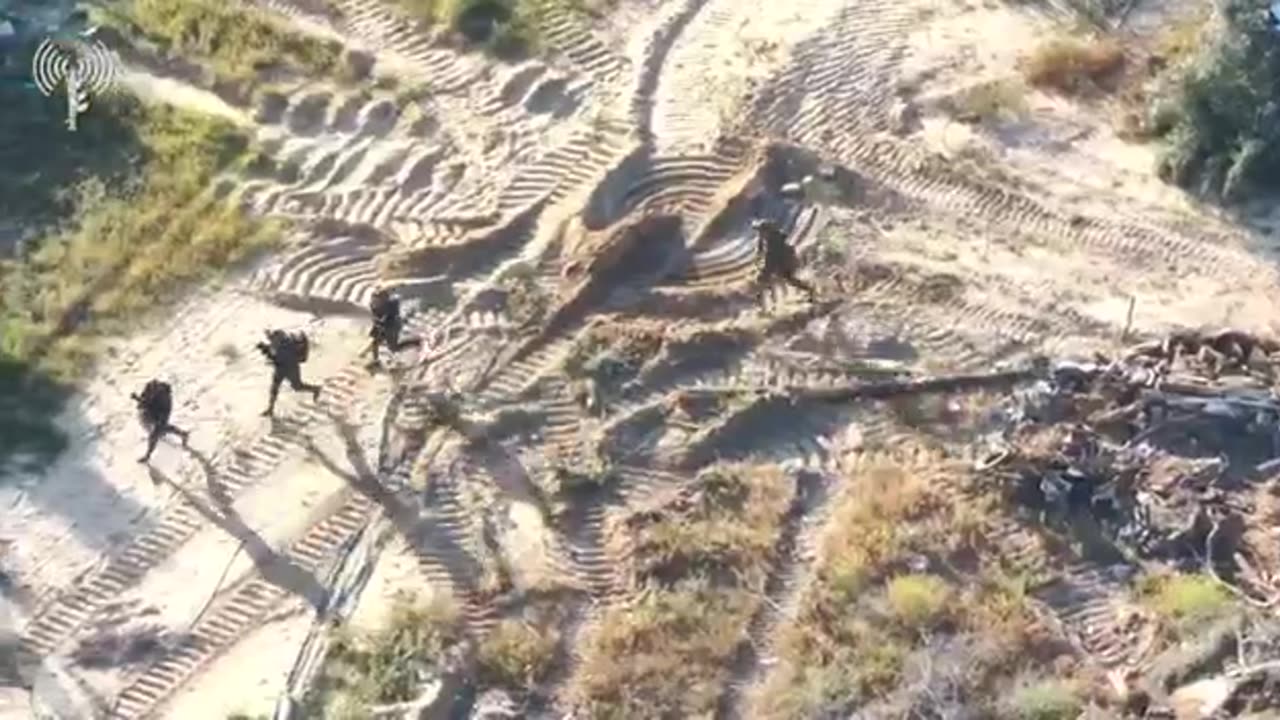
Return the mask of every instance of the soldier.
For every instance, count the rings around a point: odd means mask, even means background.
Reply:
[[[774,281],[780,280],[807,293],[811,302],[816,301],[816,291],[812,285],[798,279],[795,274],[798,268],[798,260],[794,248],[787,244],[787,235],[771,220],[754,220],[752,225],[757,235],[757,254],[763,262],[757,278],[758,294],[763,294],[764,289]]]
[[[372,366],[376,367],[379,363],[379,345],[385,345],[390,352],[395,353],[404,348],[421,345],[421,340],[416,338],[400,341],[400,333],[403,326],[399,298],[393,295],[387,289],[378,289],[373,295],[370,306],[373,322],[370,332],[371,340],[366,352],[371,352],[373,356]]]
[[[303,382],[300,373],[300,367],[309,357],[309,341],[306,335],[302,332],[290,334],[278,329],[266,330],[267,342],[259,342],[256,346],[270,362],[273,368],[268,407],[261,415],[272,416],[280,385],[287,380],[294,391],[311,391],[314,400],[318,400],[322,387]]]
[[[151,380],[144,387],[141,393],[132,393],[130,397],[134,400],[138,408],[140,421],[148,434],[146,453],[137,462],[146,464],[160,439],[167,434],[175,434],[180,436],[184,447],[187,446],[189,433],[174,426],[169,423],[172,409],[172,393],[170,384],[157,380]]]

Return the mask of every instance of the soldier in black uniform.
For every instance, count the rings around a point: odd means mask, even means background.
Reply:
[[[373,358],[372,364],[376,367],[379,363],[379,346],[385,346],[392,354],[408,347],[422,345],[419,338],[400,340],[400,333],[403,327],[403,320],[401,316],[400,300],[385,289],[378,289],[372,297],[370,308],[373,322],[370,332],[371,343],[365,352],[372,352]]]
[[[175,434],[180,436],[184,447],[187,445],[189,433],[169,423],[172,410],[172,392],[170,384],[156,380],[151,380],[144,387],[141,393],[132,393],[131,397],[138,407],[140,422],[148,433],[147,448],[144,456],[138,459],[138,463],[147,463],[160,439],[167,434]]]
[[[794,248],[787,244],[787,235],[771,220],[756,220],[752,223],[757,235],[757,254],[762,264],[757,277],[758,294],[762,295],[764,291],[771,283],[780,280],[807,293],[811,302],[816,301],[816,291],[812,285],[797,278],[795,274],[798,269],[798,259]]]
[[[312,393],[313,399],[317,401],[322,387],[303,382],[300,373],[300,367],[309,357],[309,338],[302,332],[292,334],[276,329],[266,331],[267,342],[259,342],[256,346],[270,362],[273,368],[268,407],[261,415],[272,416],[281,383],[287,380],[294,391],[308,391]]]

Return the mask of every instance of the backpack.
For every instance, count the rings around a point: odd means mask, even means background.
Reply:
[[[140,410],[145,420],[160,419],[167,415],[172,410],[172,393],[170,384],[157,380],[151,380],[145,385],[140,397]]]
[[[303,332],[299,331],[288,336],[288,339],[294,350],[296,359],[300,363],[305,363],[309,357],[309,337]]]
[[[157,380],[150,380],[143,389],[142,397],[145,401],[149,402],[158,400],[171,401],[172,397],[171,387],[168,383]]]

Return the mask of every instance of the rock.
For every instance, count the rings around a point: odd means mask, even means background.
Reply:
[[[1177,689],[1170,697],[1176,720],[1208,720],[1222,711],[1236,690],[1237,682],[1221,676],[1198,681]]]

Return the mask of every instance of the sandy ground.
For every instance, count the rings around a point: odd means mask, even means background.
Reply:
[[[340,27],[309,16],[300,27],[376,53],[379,73],[433,89],[418,99],[383,90],[358,98],[316,83],[284,90],[284,118],[258,126],[259,138],[301,168],[301,178],[262,182],[245,191],[260,211],[374,227],[400,243],[433,246],[465,237],[442,219],[473,218],[495,207],[520,208],[595,178],[589,155],[552,156],[601,117],[626,118],[652,135],[651,164],[713,154],[717,136],[770,123],[768,102],[802,86],[793,141],[838,145],[880,109],[861,107],[852,118],[837,114],[877,96],[917,112],[919,122],[888,140],[910,157],[942,157],[1000,177],[1054,212],[1118,222],[1182,223],[1226,240],[1206,261],[1175,249],[1140,260],[1121,247],[1023,228],[991,209],[971,210],[864,156],[833,157],[862,174],[863,205],[828,209],[824,227],[805,243],[894,267],[917,278],[960,278],[957,291],[943,301],[925,301],[910,283],[866,291],[826,318],[772,344],[815,354],[878,357],[882,347],[911,346],[916,367],[964,371],[1036,353],[1114,348],[1134,299],[1133,329],[1151,333],[1171,326],[1232,323],[1254,330],[1275,330],[1277,286],[1263,237],[1240,232],[1152,177],[1153,149],[1118,140],[1100,109],[1027,90],[1024,117],[983,129],[947,117],[940,101],[982,81],[1008,79],[1019,58],[1062,21],[1013,8],[926,2],[897,6],[824,0],[801,11],[780,3],[718,0],[626,4],[626,12],[579,27],[567,57],[493,70],[473,53],[464,56],[396,26],[375,2],[342,0],[359,22]],[[5,571],[21,591],[20,618],[44,617],[60,592],[97,577],[113,554],[187,500],[210,513],[196,529],[60,640],[59,653],[105,706],[159,664],[165,645],[128,663],[76,660],[75,649],[107,634],[175,636],[240,583],[261,575],[286,587],[288,596],[148,709],[158,718],[223,718],[233,711],[268,712],[314,619],[303,601],[323,569],[291,573],[291,544],[346,507],[355,479],[376,470],[381,419],[394,389],[391,377],[365,375],[358,360],[372,260],[337,251],[305,261],[276,258],[294,273],[277,290],[329,303],[315,313],[284,309],[250,293],[283,278],[266,272],[192,294],[150,330],[119,341],[61,420],[74,439],[70,451],[43,475],[0,488],[0,543]],[[566,538],[531,500],[514,464],[480,471],[431,466],[460,508],[487,512],[517,588],[563,583],[561,547],[589,536]],[[323,462],[294,440],[264,441],[272,426],[260,417],[269,373],[252,346],[266,327],[306,328],[315,345],[305,376],[352,384],[332,414],[360,429],[366,466],[348,456],[337,420],[307,416],[301,430],[331,462]],[[510,252],[485,246],[474,269],[456,273],[458,305],[440,304],[421,329],[474,341],[454,356],[400,378],[430,387],[461,383],[499,344],[497,331],[469,325],[468,312],[488,307],[464,293],[490,282],[483,260]],[[743,452],[805,465],[824,448],[858,448],[886,441],[896,430],[877,407],[797,429],[806,445],[785,433],[739,444]],[[383,549],[351,621],[356,628],[378,628],[397,593],[456,592],[429,582],[420,562],[429,551],[398,535]],[[192,430],[191,453],[164,444],[152,461],[161,483],[134,461],[143,443],[128,394],[154,376],[174,384],[176,423]],[[259,108],[240,108],[180,82],[134,72],[126,82],[136,93],[254,125]],[[698,169],[653,174],[688,213],[708,212],[706,196],[729,176],[704,157]],[[220,505],[206,466],[232,468],[237,452],[262,457],[250,482]],[[703,429],[669,423],[649,437],[655,456],[674,455]],[[710,238],[710,251],[731,254],[746,231],[730,229]],[[478,544],[479,511],[459,519],[458,537]],[[535,352],[519,373],[552,375],[554,363]],[[297,237],[304,252],[336,235],[315,229]],[[553,439],[549,428],[518,451],[537,457]],[[304,399],[284,391],[280,411],[300,410]],[[441,518],[454,507],[437,496],[426,503]],[[308,96],[324,110],[305,128]],[[23,700],[0,693],[0,717]],[[910,199],[876,205],[875,192]],[[864,21],[867,32],[831,39]],[[378,103],[397,110],[382,124]],[[537,271],[555,277],[554,260]]]

